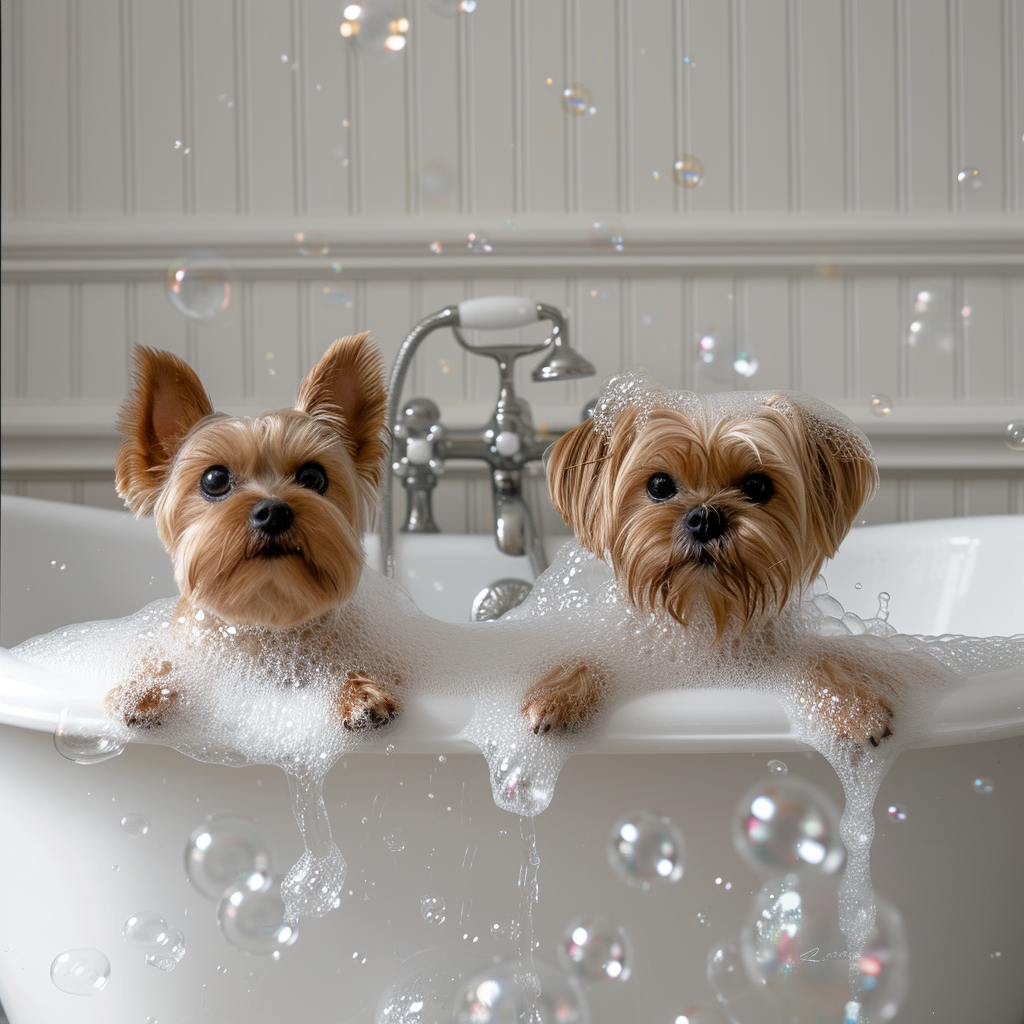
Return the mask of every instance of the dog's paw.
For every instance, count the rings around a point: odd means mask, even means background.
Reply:
[[[535,734],[546,733],[552,730],[574,731],[584,727],[593,717],[599,707],[603,681],[599,673],[589,665],[578,665],[571,668],[557,666],[529,688],[524,695],[520,710]]]
[[[337,696],[336,709],[344,728],[354,731],[380,727],[395,718],[401,709],[399,700],[376,682],[356,672],[348,672],[346,681]]]
[[[825,725],[836,738],[860,744],[869,743],[876,746],[893,734],[893,710],[888,700],[863,682],[846,679],[836,666],[821,662],[814,666],[812,680],[801,687],[800,702],[808,707],[812,716]]]
[[[113,718],[120,718],[130,729],[152,729],[160,726],[169,715],[173,714],[180,702],[180,694],[172,686],[140,678],[117,687],[108,692],[104,699],[105,710]],[[165,662],[169,669],[170,663]]]

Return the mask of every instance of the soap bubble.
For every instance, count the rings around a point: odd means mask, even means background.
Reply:
[[[929,286],[915,291],[907,335],[907,340],[910,347],[920,350],[951,354],[954,347],[954,332],[952,312],[952,304],[945,286]]]
[[[568,114],[579,116],[585,114],[592,104],[592,97],[588,88],[580,83],[572,83],[571,85],[563,89],[561,100],[563,110]]]
[[[365,0],[361,5],[347,5],[346,10],[361,8],[359,14],[342,22],[341,35],[353,39],[362,54],[382,60],[392,58],[405,48],[410,24],[408,19],[397,12],[390,4],[373,0]]]
[[[166,920],[157,913],[150,911],[141,911],[126,919],[123,926],[123,935],[125,942],[146,952],[150,952],[161,948],[166,942],[170,933],[170,928]]]
[[[129,739],[127,727],[110,719],[92,702],[83,700],[71,703],[60,712],[54,734],[54,747],[63,757],[81,764],[96,763],[121,754]]]
[[[327,255],[329,251],[329,242],[325,233],[318,231],[311,232],[297,232],[294,237],[298,247],[299,254],[304,256],[311,255]]]
[[[624,230],[621,224],[616,219],[593,221],[588,231],[588,237],[592,245],[600,249],[607,249],[620,252],[624,250]]]
[[[907,816],[906,810],[904,806],[900,804],[890,804],[887,809],[888,816],[893,820],[898,822],[902,822],[906,820]]]
[[[285,922],[285,907],[281,894],[281,880],[279,876],[254,871],[242,880],[233,884],[225,891],[217,909],[217,920],[225,939],[232,945],[248,953],[269,954],[295,942],[298,936],[298,924]]]
[[[121,818],[120,823],[121,829],[128,835],[132,837],[136,837],[144,835],[148,833],[150,825],[148,821],[142,814],[132,813]]]
[[[75,948],[63,952],[54,959],[50,968],[51,980],[56,987],[66,993],[85,996],[97,994],[106,987],[110,974],[110,962],[100,950],[93,948]]]
[[[472,232],[468,234],[467,248],[472,252],[484,254],[492,252],[492,247],[484,236]]]
[[[472,13],[476,10],[477,4],[477,0],[428,0],[429,5],[432,10],[438,14],[448,17],[455,17],[460,13]]]
[[[184,935],[180,930],[172,927],[168,932],[166,941],[159,948],[145,954],[145,962],[166,973],[172,971],[185,954],[186,950],[186,944]]]
[[[683,154],[674,162],[674,176],[676,183],[682,187],[689,189],[699,186],[704,181],[704,169],[701,159],[691,154]]]
[[[1014,421],[1007,424],[1004,440],[1007,447],[1013,450],[1024,450],[1024,421]]]
[[[439,241],[434,241],[430,243],[429,248],[431,252],[436,255],[440,255],[443,251],[443,244]]]
[[[349,293],[340,288],[328,285],[325,285],[321,287],[321,297],[327,302],[333,305],[342,305],[346,307],[351,307],[350,297]]]
[[[784,775],[788,773],[788,767],[782,760],[772,759],[767,763],[767,767],[770,773],[774,775]]]
[[[788,1015],[805,1019],[843,1019],[844,1009],[850,999],[851,957],[839,926],[836,887],[824,880],[809,880],[792,874],[765,884],[755,898],[741,934],[742,956],[749,975]],[[876,923],[857,962],[861,973],[860,1012],[869,1020],[893,1019],[907,991],[909,954],[901,916],[886,900],[876,896]]]
[[[630,977],[632,962],[632,944],[624,928],[615,926],[604,916],[577,918],[567,927],[557,951],[559,960],[567,970],[579,977],[591,980],[626,980]]]
[[[979,795],[990,795],[994,790],[994,784],[991,779],[984,777],[979,777],[974,779],[972,787],[974,792]]]
[[[759,367],[759,362],[752,349],[748,348],[739,352],[733,362],[733,368],[735,372],[741,376],[749,378],[753,376],[757,371]]]
[[[209,322],[223,314],[230,305],[232,284],[226,264],[212,254],[195,253],[175,261],[168,268],[166,275],[166,288],[169,300],[178,311],[193,320]]]
[[[406,959],[393,974],[378,1003],[374,1019],[377,1024],[433,1024],[437,1022],[451,1022],[454,1018],[453,1009],[461,989],[473,968],[460,958],[440,949],[426,949]]]
[[[958,172],[957,177],[957,182],[966,187],[973,189],[979,189],[982,185],[982,180],[980,172],[977,168],[967,167]]]
[[[384,840],[385,844],[391,852],[402,852],[405,848],[405,838],[402,828],[396,828],[384,836]]]
[[[738,804],[732,820],[734,845],[745,861],[759,873],[776,873],[780,870],[804,869],[823,874],[833,873],[843,861],[843,848],[839,839],[839,815],[831,800],[816,786],[800,778],[787,778],[783,781],[774,779],[759,782],[749,790]]]
[[[706,971],[708,980],[716,992],[718,1000],[726,1005],[743,997],[749,992],[749,985],[738,946],[733,940],[727,939],[716,944],[709,950]]]
[[[892,402],[888,395],[880,393],[870,395],[869,406],[872,415],[881,418],[887,416],[891,412],[892,406]]]
[[[209,816],[193,829],[185,848],[185,868],[188,879],[197,890],[209,899],[219,901],[228,885],[240,878],[249,876],[254,872],[269,873],[271,865],[271,858],[265,838],[252,819],[230,814]]]
[[[423,895],[420,899],[420,910],[422,918],[428,923],[437,924],[442,924],[445,920],[445,902],[443,898],[429,895]]]
[[[545,778],[536,777],[518,758],[514,747],[510,754],[498,757],[492,763],[491,779],[493,796],[500,807],[523,816],[533,817],[547,808],[553,795],[553,782]]]
[[[696,920],[697,924],[703,927],[711,927],[712,922],[709,911],[705,908],[701,908],[696,913]]]
[[[696,1005],[691,1005],[675,1018],[675,1024],[730,1024],[729,1018],[716,1009],[703,1007]]]
[[[607,844],[608,859],[615,872],[629,885],[637,885],[646,890],[653,884],[677,882],[683,875],[686,852],[683,836],[679,828],[668,818],[646,810],[638,810],[619,819],[612,828]]]
[[[458,995],[454,1019],[459,1024],[517,1024],[530,1019],[535,1024],[589,1024],[590,1014],[585,995],[576,980],[539,960],[533,965],[541,990],[534,1000],[529,979],[521,964],[509,961],[499,961],[473,976]],[[533,1016],[529,1016],[532,1006]]]

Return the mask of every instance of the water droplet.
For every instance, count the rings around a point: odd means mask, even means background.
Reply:
[[[298,247],[299,254],[304,256],[311,255],[327,256],[329,252],[329,244],[326,234],[320,231],[311,232],[297,232],[294,237]]]
[[[120,823],[121,829],[128,835],[134,837],[142,836],[148,833],[150,825],[148,821],[143,815],[135,813],[131,813],[121,818]]]
[[[588,237],[591,244],[600,249],[612,250],[620,252],[624,251],[624,230],[621,224],[615,219],[593,221],[588,231]]]
[[[702,184],[704,177],[704,167],[702,161],[697,157],[691,154],[683,154],[674,162],[674,175],[676,183],[683,188],[692,189]]]
[[[708,980],[716,992],[720,1002],[727,1005],[730,1001],[740,998],[749,988],[740,952],[735,942],[731,940],[725,940],[713,946],[708,953],[706,973]]]
[[[54,734],[54,746],[63,757],[81,764],[96,763],[118,755],[124,750],[129,736],[127,728],[122,724],[111,720],[90,701],[76,701],[61,711]]]
[[[190,319],[206,322],[214,320],[223,314],[230,306],[232,287],[227,265],[213,254],[196,253],[171,263],[166,274],[166,289],[169,300],[176,309]]]
[[[432,241],[429,246],[430,251],[434,254],[439,255],[443,252],[443,244],[439,241]]]
[[[571,85],[563,89],[561,99],[562,108],[567,114],[578,116],[585,114],[592,104],[592,97],[588,87],[579,83],[572,83]]]
[[[710,928],[712,923],[709,911],[705,908],[700,908],[696,913],[696,921],[699,926]]]
[[[869,401],[869,407],[872,415],[881,418],[890,414],[892,407],[892,400],[886,395],[881,393],[871,394]]]
[[[51,963],[50,974],[53,984],[62,991],[71,994],[87,996],[97,994],[106,987],[110,974],[110,962],[100,950],[93,948],[77,948],[65,951],[58,955]]]
[[[1007,424],[1004,439],[1005,445],[1012,450],[1020,451],[1024,449],[1024,421],[1013,421]]]
[[[439,763],[446,763],[447,759],[445,755],[439,755],[438,759]]]
[[[185,848],[185,865],[188,879],[197,890],[210,900],[219,900],[231,883],[254,872],[270,873],[271,859],[267,842],[252,819],[227,814],[209,817],[193,829]]]
[[[680,829],[668,818],[646,810],[638,810],[619,819],[612,828],[607,843],[607,853],[610,864],[624,882],[647,889],[652,883],[658,884],[676,882],[683,876],[685,861],[685,843]]]
[[[977,168],[967,167],[958,172],[957,176],[957,180],[962,186],[974,189],[980,189],[982,186],[982,178],[980,172]]]
[[[445,902],[443,898],[429,895],[423,895],[420,899],[420,910],[422,918],[428,923],[435,924],[442,924],[445,920]]]
[[[484,254],[492,252],[492,247],[484,236],[472,232],[468,234],[468,240],[467,247],[471,252]]]
[[[606,918],[598,916],[574,919],[566,929],[558,949],[559,960],[566,969],[579,977],[591,980],[626,980],[630,977],[632,962],[632,948],[630,940],[624,928],[615,926]]]
[[[798,869],[827,874],[834,872],[842,862],[844,853],[839,838],[839,815],[831,801],[818,787],[800,778],[760,782],[748,790],[738,805],[732,819],[733,844],[745,861],[758,872],[765,873]]]
[[[733,368],[736,373],[744,377],[749,378],[753,376],[757,371],[759,367],[759,362],[752,350],[748,348],[738,353],[733,363]]]
[[[994,790],[994,784],[992,780],[986,777],[979,777],[974,779],[972,786],[974,792],[979,795],[990,795]]]
[[[384,836],[385,845],[393,852],[402,852],[405,848],[405,841],[404,834],[401,828],[396,828]]]
[[[854,586],[856,587],[854,588],[858,590],[862,589],[862,585],[860,582],[856,582]]]
[[[553,781],[547,778],[535,778],[527,768],[513,755],[497,758],[491,764],[491,777],[492,793],[498,806],[517,814],[531,816],[541,813],[548,806],[553,795]]]
[[[784,775],[788,773],[788,767],[782,760],[772,759],[767,763],[767,767],[770,773],[774,775]]]
[[[294,943],[298,936],[298,924],[285,921],[285,907],[281,894],[281,877],[263,872],[254,871],[225,890],[217,908],[217,921],[226,940],[235,947],[249,953],[262,954],[274,953]]]
[[[112,864],[111,866],[111,870],[116,873],[120,871],[120,867],[116,864]]]
[[[900,804],[892,804],[887,807],[887,812],[890,818],[895,821],[901,822],[906,820],[907,816],[906,810],[904,806]]]

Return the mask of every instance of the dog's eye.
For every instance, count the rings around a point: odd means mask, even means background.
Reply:
[[[202,476],[200,482],[200,490],[208,500],[215,500],[226,496],[232,488],[231,474],[227,468],[221,465],[216,465],[207,469]]]
[[[672,498],[677,492],[677,487],[672,477],[663,473],[656,473],[649,478],[646,486],[647,494],[653,501],[660,502]]]
[[[310,462],[302,465],[296,473],[295,480],[299,485],[323,495],[326,490],[328,483],[326,472],[319,464]]]
[[[756,504],[764,504],[774,495],[774,486],[767,476],[755,473],[747,476],[740,482],[740,489],[748,500]]]

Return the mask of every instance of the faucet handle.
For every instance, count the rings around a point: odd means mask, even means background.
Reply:
[[[461,301],[458,305],[458,324],[465,329],[509,329],[528,325],[540,319],[537,304],[528,299],[514,296],[488,296]]]

